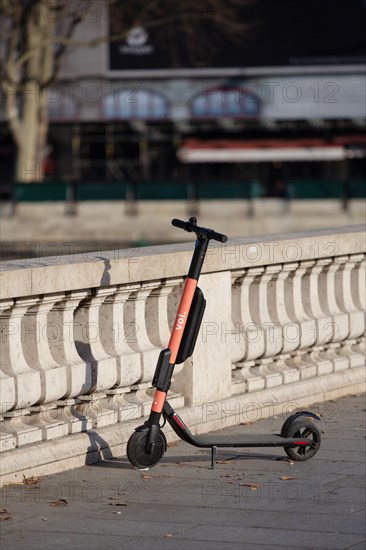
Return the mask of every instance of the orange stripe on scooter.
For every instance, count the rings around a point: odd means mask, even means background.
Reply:
[[[152,406],[151,407],[151,411],[159,413],[161,413],[161,412],[163,408],[166,396],[166,393],[160,390],[156,390],[155,393]]]
[[[177,313],[168,347],[171,351],[170,363],[174,365],[178,352],[188,315],[197,285],[197,280],[189,278],[187,278]]]

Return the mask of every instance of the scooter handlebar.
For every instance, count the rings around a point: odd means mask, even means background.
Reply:
[[[175,227],[183,229],[188,232],[195,232],[199,236],[205,236],[209,239],[215,240],[219,242],[223,243],[227,242],[228,238],[226,235],[215,232],[214,230],[200,227],[190,221],[185,221],[177,219],[173,219],[171,223]]]
[[[210,230],[208,234],[209,239],[211,239],[224,243],[228,241],[228,237],[226,235],[219,233],[215,232],[214,230]]]
[[[192,230],[193,229],[189,228],[190,224],[189,222],[186,222],[182,220],[177,219],[173,219],[171,223],[172,223],[172,225],[178,228],[184,229],[186,231],[191,232]]]

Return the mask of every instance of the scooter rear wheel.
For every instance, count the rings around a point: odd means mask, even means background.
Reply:
[[[297,438],[310,438],[313,442],[313,446],[283,447],[286,453],[293,461],[304,461],[310,459],[318,452],[321,442],[321,435],[313,420],[307,417],[299,417],[289,424],[286,428],[286,433],[281,433],[282,437]]]
[[[127,456],[132,465],[139,469],[147,469],[156,465],[162,459],[167,447],[166,440],[164,434],[160,431],[151,453],[146,453],[146,444],[148,433],[147,429],[146,431],[135,431],[130,437],[127,446]]]

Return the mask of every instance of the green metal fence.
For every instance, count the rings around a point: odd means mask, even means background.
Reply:
[[[61,201],[70,200],[71,192],[75,201],[124,200],[131,197],[131,191],[135,200],[149,200],[226,199],[247,199],[261,196],[260,185],[257,181],[210,180],[200,181],[165,181],[148,180],[132,184],[125,182],[93,182],[89,183],[79,182],[72,184],[64,182],[26,183],[16,183],[15,188],[15,202]],[[294,180],[288,182],[291,190],[290,198],[301,199],[342,199],[346,193],[350,198],[366,198],[366,180],[350,180],[347,190],[341,180],[312,180]]]

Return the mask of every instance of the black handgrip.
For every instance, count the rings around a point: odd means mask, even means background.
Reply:
[[[186,231],[187,231],[191,232],[192,230],[190,227],[191,224],[182,220],[177,219],[173,219],[171,223],[172,223],[173,226],[183,229]]]
[[[210,230],[208,234],[209,239],[211,239],[224,243],[228,241],[228,237],[226,235],[218,233],[213,230]]]

